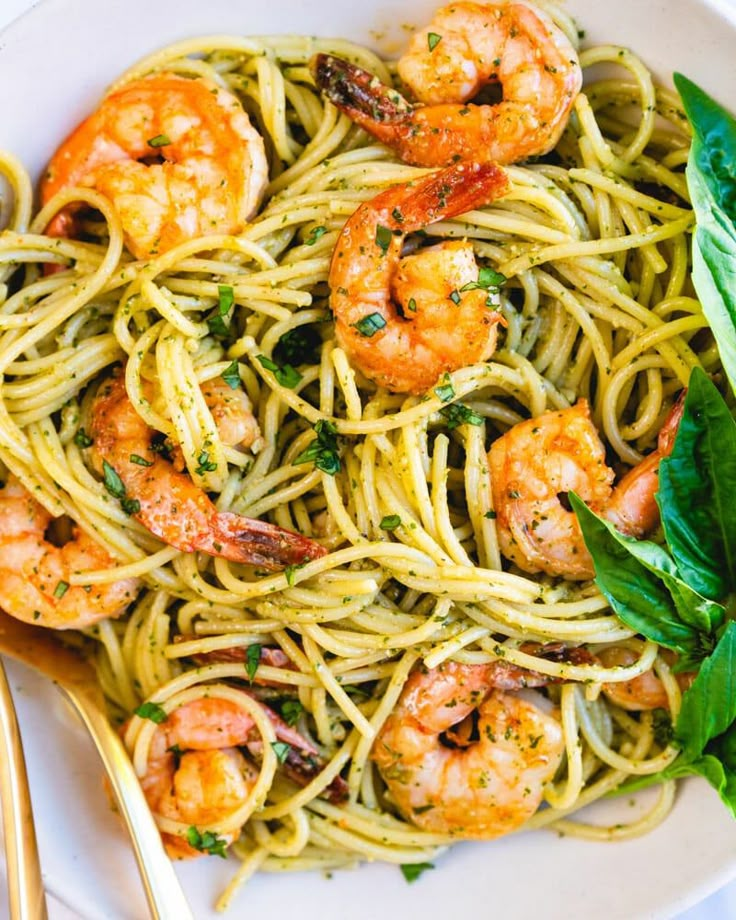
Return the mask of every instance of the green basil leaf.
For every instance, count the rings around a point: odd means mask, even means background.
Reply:
[[[585,542],[594,564],[596,583],[616,614],[626,624],[648,638],[679,653],[695,653],[699,644],[698,631],[680,618],[671,596],[662,581],[652,570],[662,563],[661,548],[646,541],[637,541],[623,536],[608,522],[598,517],[576,494],[571,492],[569,499],[578,519]]]
[[[736,434],[736,424],[719,392],[703,371],[696,367],[691,375],[683,413],[671,455],[660,462],[658,501],[666,540],[683,578],[694,589],[705,597],[720,600],[736,587]]]
[[[304,708],[298,700],[294,699],[286,699],[281,706],[281,716],[288,725],[293,726],[295,725],[304,711]]]
[[[230,389],[235,390],[241,386],[241,380],[239,372],[238,360],[233,360],[229,366],[222,372],[221,376]]]
[[[690,763],[702,755],[708,743],[727,731],[736,718],[736,621],[730,621],[711,655],[704,660],[692,685],[683,693],[681,709],[675,727],[675,737],[683,752],[683,757]]]
[[[405,880],[409,883],[416,881],[424,872],[436,868],[433,864],[426,862],[420,862],[422,863],[405,864],[401,864],[400,868]]]
[[[271,742],[271,746],[276,756],[279,764],[283,764],[287,759],[292,746],[289,743],[281,741]]]
[[[246,653],[246,663],[245,667],[249,680],[252,682],[255,677],[259,667],[262,649],[260,644],[255,643],[248,646]]]
[[[736,226],[736,120],[701,89],[681,74],[675,73],[674,80],[694,132],[686,173],[688,187],[696,217],[696,228],[693,245],[693,279],[704,313],[715,336],[723,364],[732,387],[736,389]]]
[[[141,704],[134,710],[134,714],[141,718],[150,720],[156,724],[160,724],[167,720],[168,716],[164,709],[159,705],[149,701]]]

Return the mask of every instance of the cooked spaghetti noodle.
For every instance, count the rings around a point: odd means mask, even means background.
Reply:
[[[265,139],[272,175],[262,207],[242,235],[197,237],[147,261],[133,261],[124,248],[120,222],[108,199],[92,190],[64,190],[32,218],[32,185],[22,166],[6,153],[0,165],[15,194],[9,228],[0,238],[0,374],[0,460],[53,515],[67,514],[119,562],[113,569],[74,574],[71,585],[99,585],[135,576],[146,584],[127,614],[85,630],[97,644],[98,674],[115,716],[129,720],[124,737],[140,776],[145,774],[156,724],[131,713],[145,700],[168,712],[203,696],[234,701],[252,717],[263,740],[258,777],[238,811],[205,829],[222,836],[246,827],[233,848],[243,862],[223,902],[254,872],[334,868],[373,858],[401,864],[424,862],[451,840],[419,829],[395,813],[369,752],[415,664],[505,662],[559,679],[545,691],[559,706],[565,747],[563,765],[528,827],[548,826],[592,839],[617,839],[646,832],[668,813],[674,784],[666,783],[649,814],[631,824],[600,828],[569,816],[633,776],[655,773],[678,753],[658,739],[652,713],[628,714],[599,693],[604,682],[628,680],[655,668],[676,717],[680,691],[656,645],[639,639],[612,613],[594,585],[523,574],[502,561],[496,536],[486,451],[495,437],[524,418],[588,398],[594,420],[622,464],[634,465],[653,444],[668,409],[696,364],[715,371],[719,357],[689,280],[689,233],[693,224],[682,168],[688,153],[687,125],[675,93],[654,85],[646,67],[629,51],[608,45],[581,51],[581,66],[616,65],[616,75],[588,84],[553,155],[508,170],[513,190],[496,203],[426,228],[429,239],[469,239],[480,262],[507,276],[500,307],[506,324],[493,359],[448,375],[455,396],[483,421],[448,429],[440,396],[410,397],[377,388],[356,372],[334,339],[326,283],[331,255],[343,224],[359,204],[426,171],[402,164],[319,96],[306,65],[317,50],[344,56],[391,82],[394,68],[365,49],[342,41],[280,36],[259,39],[219,36],[178,43],[138,63],[116,86],[156,70],[207,79],[237,95]],[[219,509],[264,519],[321,541],[327,556],[275,573],[161,545],[109,497],[80,447],[98,383],[124,361],[129,397],[147,423],[195,457],[205,452],[218,463],[198,476]],[[297,729],[321,751],[327,765],[301,789],[281,774],[271,726],[254,700],[232,689],[247,680],[242,660],[222,660],[213,652],[278,647],[289,666],[259,663],[253,693],[299,703]],[[194,397],[197,385],[221,376],[235,360],[263,436],[258,450],[240,452],[222,443],[211,415]],[[529,640],[584,645],[593,653],[614,643],[634,652],[625,669],[547,660],[521,646]],[[321,420],[333,424],[341,466],[333,475],[298,460]],[[61,207],[81,201],[98,214],[85,222],[83,240],[53,239],[42,231]],[[217,305],[220,287],[232,287],[235,309],[229,340],[213,335],[204,320]],[[348,783],[349,801],[336,805],[319,795],[341,774]],[[298,383],[287,387],[273,370],[286,360],[298,367]],[[163,832],[186,835],[187,824],[160,817]],[[157,398],[146,398],[147,381],[158,381]],[[401,526],[381,529],[393,515]]]

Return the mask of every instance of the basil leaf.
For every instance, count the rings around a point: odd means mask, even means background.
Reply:
[[[442,39],[442,35],[430,31],[427,36],[428,44],[428,49],[431,53],[433,51]]]
[[[237,390],[241,385],[241,380],[239,372],[238,360],[233,360],[229,366],[222,372],[221,377],[231,390]]]
[[[160,134],[147,140],[147,144],[152,148],[158,148],[169,145],[172,143],[168,135],[164,134]]]
[[[626,624],[648,638],[679,653],[696,653],[699,643],[698,631],[680,618],[671,596],[662,581],[652,570],[663,563],[662,556],[664,550],[646,541],[637,541],[623,536],[609,523],[599,518],[575,493],[569,492],[569,499],[578,519],[585,542],[594,564],[596,583],[616,614]]]
[[[687,183],[696,217],[696,228],[693,244],[693,280],[705,315],[716,339],[722,361],[732,387],[736,389],[736,226],[736,120],[701,89],[681,74],[675,72],[674,80],[681,97],[694,134],[686,171]]]
[[[711,655],[704,660],[692,685],[683,693],[682,704],[675,728],[675,739],[682,748],[684,758],[690,763],[703,754],[708,743],[728,730],[736,718],[736,622],[731,620]]]
[[[159,705],[149,701],[141,704],[134,710],[134,714],[141,718],[150,720],[156,724],[160,724],[167,720],[168,716],[164,709]]]
[[[380,529],[390,532],[396,530],[401,524],[401,517],[397,514],[391,514],[383,517],[379,524]]]
[[[187,830],[186,835],[189,845],[198,851],[226,858],[226,853],[227,841],[210,831],[204,831],[200,833],[198,829],[194,826],[190,826]]]
[[[335,475],[340,469],[340,463],[337,436],[337,430],[333,423],[328,420],[319,420],[314,427],[316,438],[292,462],[296,464],[312,461],[318,469],[330,475]]]
[[[378,331],[382,329],[386,326],[386,321],[382,315],[376,312],[365,316],[355,323],[351,324],[354,327],[365,337],[372,337]]]
[[[253,644],[248,646],[246,653],[246,663],[245,667],[250,683],[254,679],[259,668],[262,648],[261,644]]]
[[[281,741],[271,742],[271,747],[276,755],[278,763],[281,764],[285,763],[288,757],[291,747],[289,743]]]
[[[683,413],[671,455],[660,462],[658,502],[666,539],[681,575],[695,590],[706,597],[719,600],[736,587],[736,430],[736,424],[716,388],[701,369],[695,368],[691,375]]]
[[[121,478],[114,468],[105,460],[103,460],[103,484],[107,492],[112,496],[119,499],[125,498],[126,490]]]
[[[400,868],[405,880],[409,883],[416,881],[426,870],[430,870],[436,868],[433,864],[426,862],[421,863],[407,864],[401,864]]]
[[[302,704],[297,699],[286,699],[281,706],[281,715],[285,722],[290,726],[294,726],[297,722],[304,711]]]

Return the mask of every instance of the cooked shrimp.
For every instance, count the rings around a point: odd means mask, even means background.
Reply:
[[[669,708],[669,701],[664,686],[654,670],[651,669],[628,681],[605,683],[602,689],[606,696],[618,706],[629,711],[639,711]],[[631,666],[639,656],[632,650],[624,647],[612,646],[598,652],[597,657],[602,665],[608,668]],[[695,673],[684,672],[674,675],[682,692],[689,687],[695,677]],[[676,660],[674,654],[666,650],[661,650],[660,654],[670,666]]]
[[[58,547],[46,539],[45,534],[52,520],[51,516],[12,476],[0,493],[0,607],[8,614],[26,622],[57,629],[81,629],[105,618],[119,616],[134,599],[140,586],[138,579],[129,578],[102,585],[70,585],[71,576],[88,571],[114,568],[115,562],[106,551],[78,527],[73,527],[71,539]]]
[[[201,391],[212,416],[223,444],[243,450],[256,450],[263,444],[259,425],[253,414],[253,407],[248,396],[241,387],[233,389],[219,376],[202,384]]]
[[[128,249],[139,259],[167,251],[178,244],[198,236],[216,233],[238,234],[260,202],[269,175],[263,140],[256,132],[236,96],[203,79],[189,79],[170,73],[158,73],[130,82],[106,97],[97,111],[78,126],[54,154],[40,188],[43,204],[59,191],[74,186],[92,187],[109,197],[121,221]],[[52,222],[47,231],[54,236],[74,236],[77,230],[72,210],[64,209]],[[150,158],[160,158],[164,161],[151,163]]]
[[[586,548],[575,513],[567,505],[567,492],[574,491],[597,513],[607,518],[626,535],[640,537],[655,528],[660,517],[655,497],[658,486],[658,463],[671,451],[682,410],[682,400],[675,404],[660,433],[657,448],[613,487],[614,473],[606,464],[604,447],[591,420],[587,401],[581,400],[569,409],[548,412],[514,426],[492,444],[489,455],[493,499],[500,550],[504,556],[526,572],[543,572],[576,580],[590,579],[594,576],[592,560]]]
[[[263,743],[251,716],[231,700],[204,697],[175,709],[157,729],[152,742],[147,770],[141,782],[151,809],[159,815],[203,828],[218,823],[242,805],[257,777],[256,766],[237,749],[244,746],[253,758],[260,760]],[[280,769],[295,782],[306,786],[325,766],[318,750],[304,737],[288,725],[270,707],[260,704],[272,723],[278,739],[290,746]],[[170,855],[195,856],[200,854],[179,837],[163,834]],[[345,782],[338,776],[327,788],[323,794],[335,803],[344,800],[347,789]]]
[[[523,3],[494,3],[457,2],[439,9],[431,23],[412,38],[407,52],[398,62],[399,75],[422,105],[413,108],[392,88],[380,84],[373,75],[341,59],[320,53],[313,59],[312,70],[317,84],[334,104],[376,138],[395,150],[405,162],[425,166],[441,166],[463,159],[483,157],[505,165],[549,152],[559,140],[583,82],[577,54],[567,38],[544,11]],[[504,98],[498,104],[467,104],[488,84],[500,84]]]
[[[491,839],[519,828],[539,808],[545,784],[552,779],[562,759],[564,744],[559,720],[522,696],[493,688],[493,665],[466,665],[450,662],[427,672],[417,670],[409,677],[397,705],[379,733],[371,754],[387,785],[392,798],[405,817],[424,830],[471,839]],[[442,742],[442,737],[477,710],[478,740],[453,750]]]
[[[116,376],[102,385],[94,401],[91,425],[94,460],[99,472],[107,473],[106,481],[120,479],[117,497],[133,502],[132,516],[158,538],[184,552],[200,551],[237,562],[252,564],[275,570],[291,564],[299,564],[324,555],[326,551],[316,542],[268,523],[227,512],[219,512],[204,492],[196,486],[187,475],[177,470],[152,447],[155,433],[138,414],[128,398],[123,376]]]
[[[484,204],[508,190],[506,174],[493,164],[461,163],[416,181],[389,188],[370,201],[362,204],[346,223],[333,254],[329,278],[337,340],[355,366],[374,382],[395,392],[424,393],[445,372],[489,358],[495,348],[496,326],[501,319],[495,297],[479,287],[479,272],[470,243],[460,241],[443,243],[401,259],[403,235]]]

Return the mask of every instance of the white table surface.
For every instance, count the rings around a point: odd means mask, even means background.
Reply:
[[[736,880],[723,889],[710,897],[697,906],[680,915],[678,920],[728,920],[736,917]],[[39,1],[37,0],[0,0],[0,29]],[[85,920],[78,913],[52,897],[49,901],[49,920]],[[0,878],[0,918],[7,916],[6,899],[4,878]],[[598,913],[598,920],[606,920],[602,915]],[[736,4],[736,0],[728,1]]]

